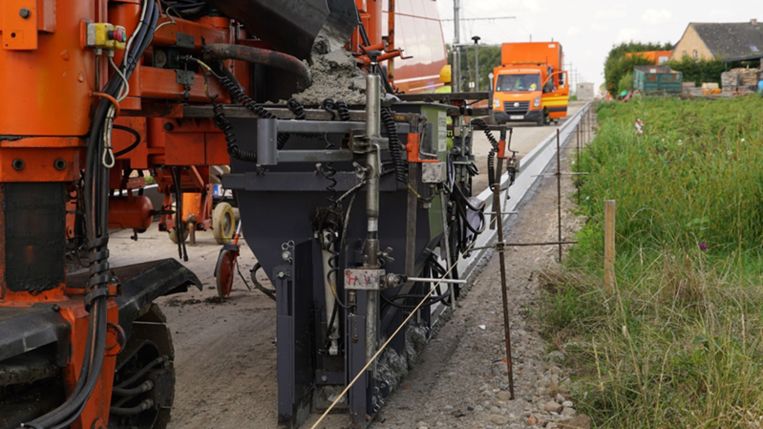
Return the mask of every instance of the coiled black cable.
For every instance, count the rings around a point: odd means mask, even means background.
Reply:
[[[329,199],[331,202],[332,207],[337,207],[338,193],[336,188],[338,184],[338,181],[336,177],[338,173],[336,168],[334,167],[333,163],[320,163],[317,167],[319,174],[330,183],[328,185],[325,190],[330,193]]]
[[[269,111],[261,104],[256,102],[248,95],[246,93],[232,74],[226,68],[221,76],[217,76],[221,84],[229,93],[234,100],[242,104],[245,108],[259,117],[265,119],[278,119],[273,113]],[[288,135],[280,134],[278,136],[278,150],[283,149],[288,140]]]
[[[471,122],[472,124],[483,129],[485,135],[492,146],[487,158],[487,165],[489,189],[493,189],[496,185],[496,158],[499,147],[499,142],[495,137],[491,131],[487,129],[488,125],[483,119],[476,119]]]
[[[408,173],[406,160],[403,156],[403,149],[397,132],[397,128],[391,109],[387,107],[382,107],[381,112],[381,120],[388,134],[389,148],[394,164],[395,178],[399,183],[407,184],[407,179]]]
[[[306,116],[305,107],[297,99],[292,98],[288,100],[287,105],[288,109],[290,110],[297,120],[305,120]]]
[[[255,151],[242,150],[238,144],[237,138],[232,125],[225,115],[224,110],[222,105],[213,101],[213,106],[214,120],[217,127],[223,132],[226,142],[228,152],[231,157],[232,158],[248,162],[257,162],[257,155]]]
[[[329,98],[323,100],[321,104],[321,108],[332,115],[331,121],[336,120],[337,116],[336,107],[336,103],[333,99]]]
[[[334,104],[338,114],[340,120],[345,121],[350,121],[351,117],[348,105],[343,100],[337,100]]]

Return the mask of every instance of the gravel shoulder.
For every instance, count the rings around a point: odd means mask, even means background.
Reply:
[[[538,277],[540,272],[557,267],[555,247],[511,248],[506,254],[514,362],[516,399],[510,400],[505,362],[501,287],[498,255],[493,256],[454,315],[425,350],[419,362],[384,409],[374,429],[401,428],[463,428],[467,429],[510,428],[589,428],[590,422],[586,416],[578,416],[567,390],[567,372],[558,364],[564,358],[541,338],[537,309],[542,298]],[[556,240],[556,177],[547,177],[535,191],[535,196],[521,209],[519,214],[509,226],[508,242]],[[579,225],[579,220],[572,216],[574,188],[568,175],[562,182],[565,238],[572,238]],[[569,148],[563,159],[563,168],[568,168],[568,161],[575,148]]]

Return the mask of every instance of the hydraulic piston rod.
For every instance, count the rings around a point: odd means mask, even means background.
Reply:
[[[366,160],[366,166],[368,170],[366,199],[367,229],[365,260],[365,267],[371,269],[380,269],[379,255],[380,249],[379,241],[380,171],[381,164],[379,140],[381,136],[381,83],[380,76],[372,70],[377,66],[373,63],[367,77],[367,126],[366,135],[369,145]],[[369,291],[367,300],[366,339],[366,356],[368,360],[375,353],[378,323],[378,311],[379,291]]]

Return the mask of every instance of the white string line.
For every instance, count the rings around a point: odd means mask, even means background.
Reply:
[[[311,429],[316,429],[349,391],[354,385],[364,374],[386,349],[392,341],[419,311],[433,294],[438,286],[443,283],[439,281],[436,285],[432,286],[429,291],[395,331],[389,337],[379,348],[366,364],[324,412],[321,416],[311,427]],[[440,279],[443,280],[449,276],[459,263],[455,262],[451,267]]]

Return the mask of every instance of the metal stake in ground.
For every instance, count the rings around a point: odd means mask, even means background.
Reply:
[[[557,128],[556,137],[556,158],[557,164],[556,168],[557,188],[557,194],[558,234],[558,240],[559,244],[558,249],[558,259],[560,263],[562,262],[563,252],[563,245],[561,244],[563,240],[562,233],[562,213],[561,208],[562,204],[561,187],[561,151],[560,130]]]
[[[495,171],[495,185],[493,189],[494,195],[494,211],[496,212],[498,241],[497,248],[499,255],[502,299],[504,322],[505,341],[509,388],[511,400],[515,400],[512,356],[511,335],[508,302],[508,293],[506,273],[505,252],[506,248],[504,240],[503,219],[500,194],[501,190],[501,174],[503,165],[503,161],[506,156],[506,130],[502,130],[499,146],[498,168]]]
[[[580,168],[581,156],[581,126],[579,122],[576,127],[576,149],[577,147],[576,156],[576,164],[577,168]],[[576,191],[577,204],[580,205],[581,201],[581,196],[580,187],[576,186],[577,190]]]

